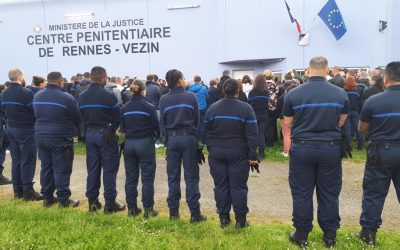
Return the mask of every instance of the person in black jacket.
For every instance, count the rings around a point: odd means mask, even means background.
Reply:
[[[60,208],[71,207],[77,207],[80,201],[70,199],[71,191],[69,187],[72,170],[74,154],[73,137],[74,133],[79,127],[81,119],[78,107],[75,99],[63,89],[65,83],[60,72],[50,72],[47,77],[48,83],[45,89],[36,94],[33,101],[33,105],[36,119],[35,130],[37,138],[38,150],[39,156],[41,160],[41,182],[42,188],[41,192],[44,197],[44,207],[50,207],[58,200]],[[53,196],[56,189],[57,191],[57,200]]]
[[[256,115],[257,120],[258,134],[258,153],[259,159],[265,159],[265,140],[266,136],[265,135],[268,122],[268,112],[269,96],[269,92],[266,88],[266,81],[263,75],[258,75],[255,79],[253,85],[253,89],[249,92],[248,101],[252,107]]]
[[[213,178],[215,187],[214,190],[217,209],[220,219],[221,227],[225,228],[231,223],[230,212],[232,206],[235,213],[236,223],[236,228],[245,228],[248,224],[246,216],[249,211],[247,205],[247,200],[248,188],[247,183],[249,175],[249,165],[257,165],[257,122],[255,114],[253,110],[249,104],[237,100],[239,93],[239,85],[237,81],[233,79],[225,80],[223,87],[226,97],[212,105],[206,113],[206,145],[208,146],[210,171]]]
[[[9,71],[10,84],[9,82],[7,89],[2,92],[2,103],[4,107],[7,120],[7,129],[6,133],[8,138],[12,162],[12,179],[15,199],[34,200],[42,200],[43,196],[33,190],[33,179],[35,174],[36,162],[36,157],[37,151],[34,130],[35,119],[32,104],[34,93],[30,90],[23,87],[24,77],[24,72],[19,69],[13,69]]]
[[[159,103],[161,95],[160,91],[160,87],[157,83],[157,81],[158,77],[156,75],[152,74],[151,74],[147,76],[146,87],[146,97],[145,95],[146,100],[150,103],[158,110],[159,108]]]
[[[198,158],[197,134],[199,123],[199,109],[196,97],[193,93],[187,92],[184,88],[186,85],[183,74],[178,70],[173,69],[167,72],[166,76],[166,80],[170,89],[169,93],[161,97],[160,104],[160,125],[162,133],[166,137],[167,157],[167,167],[169,194],[167,200],[170,211],[170,219],[175,220],[179,218],[179,203],[181,196],[180,182],[181,178],[181,164],[183,163],[186,187],[186,198],[191,214],[190,223],[201,222],[207,220],[207,217],[202,215],[200,210],[199,169]]]
[[[0,106],[0,185],[7,185],[12,184],[11,180],[4,176],[3,173],[4,167],[3,165],[5,160],[6,154],[6,150],[8,146],[8,140],[5,132],[6,130],[6,119],[5,115],[4,108],[1,104]],[[1,94],[5,87],[5,85],[0,85],[0,103],[2,103]]]
[[[91,78],[91,74],[89,72],[85,72],[83,75],[84,79],[81,81],[79,83],[76,87],[75,92],[74,90],[74,95],[76,99],[78,99],[80,94],[84,91],[89,88],[92,82]]]
[[[107,73],[105,69],[97,66],[91,70],[91,76],[92,82],[87,90],[80,94],[78,103],[86,130],[86,143],[87,157],[86,155],[88,175],[86,195],[89,200],[89,212],[95,212],[103,206],[98,199],[101,182],[101,171],[103,168],[104,197],[105,199],[104,213],[108,214],[125,210],[125,205],[116,202],[117,191],[116,188],[116,179],[119,168],[119,153],[118,140],[115,133],[119,126],[121,118],[120,115],[120,106],[115,96],[112,92],[106,90],[104,87],[107,82]]]
[[[371,87],[365,90],[363,96],[363,103],[370,97],[374,95],[378,94],[384,91],[383,81],[383,77],[380,75],[373,75],[371,79]]]
[[[125,134],[125,142],[124,155],[126,179],[125,189],[128,208],[128,216],[135,216],[141,213],[141,209],[137,208],[137,189],[140,169],[141,174],[142,188],[142,200],[145,218],[153,217],[158,215],[157,211],[153,209],[154,203],[154,184],[156,167],[155,140],[159,138],[159,123],[155,107],[145,100],[146,87],[142,80],[137,79],[131,84],[130,89],[133,95],[131,99],[122,109],[121,131]]]
[[[207,106],[210,107],[211,105],[219,100],[219,94],[217,86],[217,81],[214,79],[210,81],[210,88],[208,89]]]

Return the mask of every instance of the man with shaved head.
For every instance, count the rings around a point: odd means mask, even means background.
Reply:
[[[328,249],[336,244],[336,232],[340,226],[339,205],[339,196],[342,184],[342,165],[341,161],[342,153],[342,137],[341,128],[346,120],[348,109],[348,97],[344,90],[329,83],[326,79],[328,72],[328,61],[323,57],[315,57],[310,62],[308,70],[309,78],[306,83],[292,90],[285,97],[283,111],[285,124],[292,128],[291,136],[292,142],[290,153],[289,174],[289,180],[293,201],[293,224],[296,229],[289,238],[293,243],[302,247],[307,245],[308,234],[312,230],[313,210],[313,198],[314,188],[317,192],[318,210],[318,222],[324,233],[323,239]]]

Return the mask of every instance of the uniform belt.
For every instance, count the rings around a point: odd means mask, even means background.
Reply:
[[[380,142],[372,141],[368,144],[371,146],[379,147],[379,146],[396,148],[400,148],[400,141],[384,142]]]
[[[197,135],[193,132],[185,130],[181,130],[177,131],[167,131],[166,133],[168,137],[173,136],[179,136],[183,135],[184,136],[193,136]]]
[[[292,143],[296,144],[313,145],[341,145],[342,141],[340,140],[325,141],[319,140],[299,140],[295,139],[291,141],[293,142]]]

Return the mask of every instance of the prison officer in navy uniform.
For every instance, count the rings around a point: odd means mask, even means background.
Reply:
[[[342,184],[342,177],[341,148],[342,136],[341,129],[347,117],[348,107],[348,98],[344,90],[331,84],[325,80],[329,70],[327,60],[322,57],[316,57],[310,61],[308,82],[290,92],[285,96],[283,112],[285,124],[292,127],[291,137],[293,142],[290,151],[289,180],[293,202],[293,224],[297,231],[290,234],[290,240],[294,243],[301,246],[307,245],[308,234],[312,230],[313,210],[313,194],[316,187],[318,206],[318,222],[324,233],[323,239],[327,247],[332,247],[336,242],[336,232],[340,226],[339,205],[339,196]]]
[[[86,132],[85,138],[87,154],[86,158],[88,171],[86,196],[89,200],[89,211],[94,212],[101,208],[102,206],[98,199],[101,182],[101,170],[103,169],[104,198],[105,200],[104,213],[107,214],[125,210],[125,205],[116,202],[117,193],[116,186],[116,179],[119,167],[119,152],[118,141],[115,133],[119,126],[121,118],[120,115],[120,106],[116,98],[112,92],[104,89],[104,87],[107,82],[107,74],[105,69],[97,66],[91,70],[91,75],[92,83],[89,88],[80,94],[78,98],[78,102]]]
[[[183,161],[184,176],[186,187],[186,198],[191,214],[190,222],[192,223],[205,221],[207,218],[201,214],[199,201],[200,197],[199,182],[199,165],[197,159],[197,134],[199,123],[199,110],[197,100],[194,94],[189,92],[185,91],[184,86],[186,86],[183,74],[179,71],[174,69],[167,72],[166,77],[167,84],[170,89],[169,93],[161,97],[160,104],[160,125],[162,130],[162,134],[166,136],[167,156],[167,168],[169,192],[167,201],[170,212],[170,219],[175,220],[179,218],[179,204],[181,196],[180,182],[181,176],[181,164]]]
[[[239,94],[239,85],[237,81],[233,79],[227,79],[222,86],[225,97],[211,106],[207,112],[205,117],[206,125],[206,143],[209,153],[209,158],[210,171],[213,178],[215,186],[214,190],[217,209],[220,219],[221,227],[225,228],[231,223],[230,214],[231,206],[233,206],[236,220],[236,228],[245,228],[248,224],[246,217],[248,212],[247,201],[248,188],[247,183],[249,175],[249,165],[257,164],[257,124],[256,115],[249,104],[239,101],[237,98]]]
[[[265,143],[266,133],[268,121],[268,112],[269,96],[269,92],[267,88],[267,83],[265,79],[264,75],[258,75],[255,79],[253,85],[253,89],[249,92],[249,96],[248,101],[252,107],[256,115],[257,120],[258,134],[258,155],[260,160],[265,158]]]
[[[142,200],[144,211],[144,217],[147,218],[157,216],[158,212],[153,208],[154,204],[154,185],[156,166],[155,141],[159,138],[160,131],[156,108],[145,100],[146,90],[146,85],[142,80],[136,79],[129,88],[133,95],[131,99],[122,109],[121,131],[125,134],[125,142],[124,155],[126,179],[125,187],[127,206],[128,204],[128,216],[135,216],[141,213],[141,209],[137,207],[137,198],[138,194],[137,189],[139,176],[139,172],[141,173],[142,189]]]
[[[79,201],[70,199],[71,192],[69,187],[74,155],[73,139],[73,135],[80,125],[81,119],[78,107],[74,97],[63,90],[65,83],[60,72],[50,72],[47,77],[48,83],[44,90],[37,93],[34,98],[33,105],[36,119],[35,130],[37,138],[38,151],[41,162],[41,193],[44,197],[44,207],[49,207],[58,201],[59,207],[63,208],[68,207],[75,207],[79,205]],[[57,199],[54,198],[54,190],[57,190]]]
[[[360,219],[360,223],[362,227],[360,234],[361,240],[370,245],[375,245],[376,233],[382,223],[381,215],[386,197],[392,180],[397,193],[397,196],[400,202],[400,131],[399,127],[400,121],[400,61],[388,63],[385,72],[384,81],[385,91],[369,98],[364,104],[361,114],[359,129],[362,133],[369,137],[370,142],[367,152],[367,161],[364,174],[363,187],[362,213]]]
[[[2,103],[4,107],[7,120],[7,129],[6,133],[8,138],[12,162],[12,178],[14,193],[14,197],[18,199],[22,198],[26,200],[43,200],[43,197],[33,189],[33,181],[36,165],[36,155],[37,153],[34,129],[35,119],[32,103],[34,95],[32,91],[22,86],[24,79],[24,72],[17,68],[9,71],[9,77],[10,81],[6,90],[2,91]]]

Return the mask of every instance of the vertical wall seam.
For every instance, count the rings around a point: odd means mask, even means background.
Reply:
[[[47,30],[46,15],[46,11],[45,7],[44,0],[42,0],[43,15],[43,19],[44,25],[45,26],[43,30],[44,30],[45,35],[47,35]],[[46,57],[46,71],[48,75],[49,72],[49,57]]]

